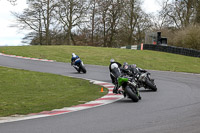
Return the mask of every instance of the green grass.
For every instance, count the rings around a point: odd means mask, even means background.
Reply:
[[[106,91],[102,93],[100,91],[100,86],[98,86],[91,84],[87,81],[58,75],[13,69],[4,67],[0,67],[0,116],[7,116],[17,114],[27,114],[36,112],[40,112],[46,110],[51,110],[57,108],[61,108],[84,103],[84,102],[96,99],[106,94],[108,92]],[[73,52],[79,55],[85,64],[90,64],[108,66],[112,57],[117,61],[122,63],[127,62],[130,64],[136,64],[140,67],[146,69],[157,70],[170,71],[181,72],[200,73],[200,58],[197,58],[186,56],[161,52],[150,51],[144,50],[145,51],[123,49],[111,48],[107,48],[75,46],[20,46],[16,47],[0,47],[0,52],[7,54],[19,55],[21,56],[55,60],[61,62],[70,62],[71,57],[71,53]]]
[[[34,72],[3,67],[0,67],[0,79],[1,77],[0,84],[0,116],[7,116],[17,114],[26,114],[50,110],[58,108],[69,107],[73,105],[83,104],[84,103],[98,98],[106,94],[107,94],[107,90],[103,92],[100,92],[100,86],[94,85],[85,80],[78,79],[57,75],[44,73]]]
[[[138,50],[121,49],[115,48],[102,48],[98,47],[80,46],[19,46],[17,47],[0,47],[0,52],[4,51],[4,53],[9,54],[13,54],[23,56],[32,57],[55,60],[61,62],[70,62],[71,57],[71,53],[73,52],[80,56],[82,60],[83,60],[85,64],[90,64],[108,66],[110,62],[109,62],[111,58],[113,58],[120,63],[127,62],[130,64],[136,64],[140,67],[145,69],[158,70],[168,71],[183,72],[196,73],[200,73],[200,58],[198,58],[168,53],[145,50],[142,51]]]

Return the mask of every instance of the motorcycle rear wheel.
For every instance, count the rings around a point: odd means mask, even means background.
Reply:
[[[85,73],[87,72],[85,67],[82,65],[80,65],[80,68],[84,74]]]
[[[132,91],[132,90],[128,85],[124,90],[126,94],[127,94],[130,99],[132,99],[133,102],[138,102],[139,100],[139,98],[136,93]]]
[[[155,85],[148,79],[147,78],[146,82],[145,82],[149,89],[151,89],[153,91],[157,91],[157,89],[156,85]]]

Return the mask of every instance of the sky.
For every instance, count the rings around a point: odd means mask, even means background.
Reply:
[[[21,13],[24,11],[22,10],[28,7],[28,6],[26,3],[27,0],[19,0],[17,1],[17,5],[14,6],[10,4],[7,0],[0,0],[0,46],[13,46],[28,45],[26,44],[21,43],[23,37],[25,36],[26,32],[24,31],[19,31],[19,29],[11,27],[9,27],[13,24],[14,24],[15,19],[10,12],[12,11],[15,12]],[[159,0],[143,0],[144,2],[142,6],[142,7],[146,13],[154,13],[160,9],[159,4],[156,2]]]
[[[24,36],[25,33],[24,33],[16,28],[9,27],[13,24],[14,24],[15,19],[10,12],[12,11],[17,12],[22,12],[24,8],[27,8],[26,0],[18,0],[18,2],[16,6],[11,5],[7,0],[0,0],[0,46],[11,46],[22,45],[21,41]]]

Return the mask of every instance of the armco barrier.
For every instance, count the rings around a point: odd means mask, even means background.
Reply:
[[[143,47],[144,50],[150,50],[159,51],[171,53],[184,55],[189,56],[196,57],[200,57],[200,51],[198,50],[197,50],[186,48],[171,46],[154,45],[152,45],[154,44],[144,44]],[[138,45],[138,48],[142,46]]]

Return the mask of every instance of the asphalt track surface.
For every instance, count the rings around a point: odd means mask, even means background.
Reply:
[[[3,123],[0,124],[0,133],[200,133],[200,75],[196,74],[177,73],[173,72],[150,71],[158,88],[158,92],[153,92],[142,89],[140,91],[142,98],[138,103],[134,103],[130,100],[125,98],[110,104],[94,108],[74,112],[70,113],[47,117],[13,122]],[[110,82],[108,67],[90,65],[86,65],[87,74],[79,74],[69,65],[71,64],[56,62],[48,62],[36,61],[0,56],[0,66],[4,66],[14,68],[35,71],[51,73],[62,75]]]

